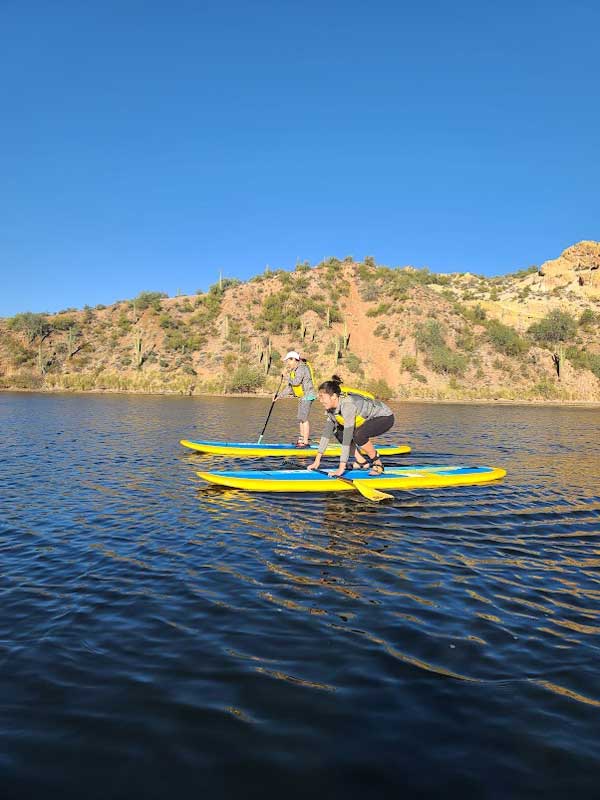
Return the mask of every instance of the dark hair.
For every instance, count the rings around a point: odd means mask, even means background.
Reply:
[[[341,394],[341,388],[342,380],[339,376],[334,374],[329,381],[325,381],[318,387],[318,391],[330,395],[330,396],[334,394],[339,395]]]

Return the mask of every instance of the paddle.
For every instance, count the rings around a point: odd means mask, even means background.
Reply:
[[[382,492],[370,486],[360,479],[351,479],[338,476],[332,476],[327,471],[319,469],[314,469],[314,471],[340,481],[350,484],[355,488],[365,497],[370,500],[377,502],[388,499],[394,499],[392,494]]]
[[[284,374],[282,374],[281,379],[273,398],[270,409],[263,428],[261,433],[258,439],[257,444],[261,444],[263,438],[275,403],[275,401],[280,389],[284,378]]]

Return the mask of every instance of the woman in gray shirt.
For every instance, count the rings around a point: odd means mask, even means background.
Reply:
[[[371,440],[375,436],[381,435],[391,429],[395,421],[393,411],[382,401],[357,393],[342,390],[342,380],[335,374],[331,380],[321,384],[318,389],[318,399],[326,410],[326,422],[320,442],[317,455],[313,463],[308,466],[309,470],[318,468],[323,454],[332,435],[342,444],[339,468],[330,474],[341,476],[345,471],[352,451],[355,459],[355,468],[368,464],[371,468],[369,474],[378,476],[384,472],[384,467]]]
[[[299,398],[297,418],[300,429],[296,447],[305,448],[309,445],[310,437],[310,430],[309,415],[312,404],[316,397],[312,371],[310,364],[295,351],[290,351],[285,357],[285,363],[289,373],[287,386],[273,399],[277,400],[288,397],[295,397]]]

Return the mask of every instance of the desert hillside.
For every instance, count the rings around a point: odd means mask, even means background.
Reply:
[[[373,260],[330,259],[313,267],[303,262],[292,271],[269,270],[245,282],[229,279],[218,280],[207,293],[170,298],[158,292],[142,291],[136,298],[105,306],[68,309],[56,314],[23,313],[0,321],[0,389],[200,393],[272,391],[277,384],[285,351],[294,347],[312,361],[318,379],[325,379],[335,370],[349,382],[374,389],[381,396],[402,399],[483,399],[600,401],[600,242],[584,241],[567,248],[557,259],[494,279],[467,273],[437,274],[423,268],[378,266]]]

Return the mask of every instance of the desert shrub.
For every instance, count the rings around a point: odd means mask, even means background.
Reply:
[[[288,289],[282,289],[266,297],[262,305],[262,310],[256,321],[256,326],[259,330],[268,331],[275,334],[297,331],[299,327],[304,313],[311,310],[318,314],[321,318],[325,319],[329,308],[330,323],[341,321],[341,313],[336,306],[327,306],[309,295],[301,293],[296,293]]]
[[[557,386],[546,377],[543,377],[538,383],[533,386],[531,391],[534,396],[540,396],[546,399],[552,399],[556,397],[558,393]]]
[[[503,280],[510,279],[519,279],[538,272],[538,267],[535,265],[531,265],[531,266],[503,276]]]
[[[38,337],[42,338],[48,335],[51,331],[52,327],[45,315],[37,313],[25,312],[16,315],[6,321],[10,330],[24,333],[31,344]]]
[[[261,371],[246,364],[241,364],[229,379],[228,386],[229,391],[239,393],[246,393],[255,391],[265,385],[266,376]]]
[[[525,352],[528,348],[527,343],[519,335],[515,329],[496,320],[491,320],[487,325],[487,334],[488,340],[497,351],[509,356],[518,356]]]
[[[379,323],[376,327],[373,332],[374,335],[381,338],[388,339],[390,334],[389,329],[384,323]]]
[[[406,371],[410,373],[415,373],[417,369],[417,361],[415,357],[404,355],[401,360],[400,365],[401,370]]]
[[[586,308],[581,314],[578,321],[578,325],[584,328],[588,328],[595,324],[597,321],[596,315],[594,313],[591,308]]]
[[[443,374],[456,375],[463,375],[467,368],[468,364],[468,359],[464,356],[450,349],[444,345],[439,345],[434,347],[426,353],[425,360],[428,366],[436,372]]]
[[[458,349],[470,353],[474,351],[476,347],[475,339],[472,333],[467,330],[463,330],[458,336],[456,340],[456,345]]]
[[[477,324],[483,323],[487,319],[487,314],[484,308],[478,303],[475,307],[469,307],[459,306],[460,313],[468,320]]]
[[[464,373],[468,365],[468,360],[465,356],[450,349],[446,344],[443,328],[436,320],[430,318],[423,323],[415,325],[415,340],[418,348],[425,353],[425,362],[431,369],[438,373],[460,375]]]
[[[361,359],[355,354],[351,352],[346,352],[344,356],[344,366],[352,373],[360,376],[364,376],[364,372]]]
[[[11,388],[35,390],[43,387],[44,383],[44,379],[43,376],[29,372],[20,372],[4,379],[6,388]]]
[[[415,327],[415,340],[419,349],[426,350],[436,347],[445,345],[443,328],[438,321],[430,318],[423,323],[418,323]]]
[[[359,291],[361,297],[364,301],[368,302],[372,302],[378,300],[381,295],[381,290],[379,286],[374,282],[367,283],[361,284]]]
[[[18,340],[8,334],[3,340],[11,362],[13,366],[20,366],[33,359],[34,353],[26,347],[21,344]]]
[[[600,379],[600,354],[596,353],[591,353],[586,350],[581,350],[575,347],[569,347],[566,351],[566,357],[576,369],[589,369],[596,377]]]
[[[59,331],[66,331],[71,328],[75,328],[77,324],[76,320],[73,316],[64,314],[66,315],[57,315],[52,318],[52,329]]]
[[[166,350],[174,351],[178,351],[182,353],[197,351],[205,344],[205,338],[198,334],[193,334],[182,332],[178,330],[169,330],[164,337],[163,343]]]
[[[370,309],[366,312],[366,316],[371,317],[376,317],[388,313],[391,307],[391,303],[380,303],[377,307]]]
[[[132,305],[135,304],[135,308],[139,311],[143,311],[152,306],[155,310],[160,311],[160,301],[168,296],[165,292],[143,291],[138,294],[138,296],[132,301]]]
[[[556,309],[547,314],[542,320],[530,326],[528,332],[537,343],[543,346],[551,346],[561,342],[567,342],[575,336],[577,329],[577,322],[573,316],[567,312]]]
[[[524,300],[529,296],[531,292],[531,288],[530,286],[526,286],[519,290],[519,291],[517,296],[519,300]]]
[[[369,381],[367,385],[367,390],[372,393],[375,397],[385,401],[391,399],[393,396],[393,390],[389,385],[385,379],[380,378]]]

